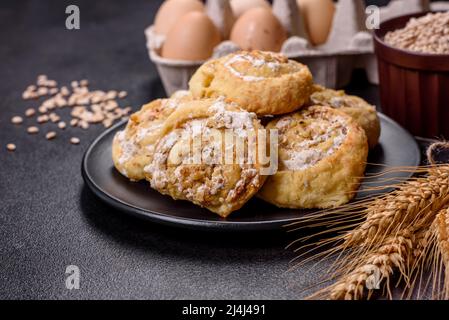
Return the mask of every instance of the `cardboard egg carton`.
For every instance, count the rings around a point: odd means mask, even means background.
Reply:
[[[374,54],[374,48],[372,34],[366,27],[366,8],[363,0],[339,0],[336,4],[336,9],[330,33],[326,43],[319,46],[312,46],[307,38],[296,0],[273,0],[273,12],[288,32],[290,36],[283,45],[281,52],[292,59],[308,65],[314,76],[315,82],[330,88],[339,88],[349,83],[354,69],[361,68],[365,70],[369,81],[374,84],[378,83],[377,63]],[[154,27],[150,26],[145,31],[150,59],[155,63],[167,94],[171,95],[175,91],[188,89],[188,83],[192,75],[205,61],[187,61],[168,59],[161,57],[160,52],[165,39],[154,32]],[[405,14],[434,10],[449,10],[449,3],[441,1],[432,3],[428,0],[392,0],[388,5],[380,9],[381,21]],[[220,31],[225,39],[229,36],[234,20],[229,0],[207,0],[206,9],[209,16]],[[220,57],[239,50],[239,46],[230,41],[224,41],[215,48],[213,58]]]

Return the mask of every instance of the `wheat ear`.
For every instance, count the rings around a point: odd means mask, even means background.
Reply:
[[[388,292],[388,296],[392,298],[390,281],[393,275],[400,275],[399,280],[406,280],[406,292],[411,296],[417,283],[422,286],[423,272],[431,267],[435,271],[432,285],[435,292],[448,298],[449,286],[449,242],[448,238],[449,230],[449,165],[436,161],[434,156],[440,155],[449,150],[449,144],[443,143],[429,150],[429,166],[419,167],[416,172],[424,175],[416,176],[409,181],[392,186],[394,191],[371,200],[363,200],[344,207],[320,212],[306,217],[291,225],[297,230],[310,223],[312,227],[328,227],[328,229],[317,234],[300,239],[293,243],[308,241],[328,233],[340,232],[331,238],[312,243],[305,247],[313,245],[318,249],[322,247],[331,247],[324,252],[310,256],[299,264],[321,257],[329,257],[339,252],[340,254],[331,268],[333,273],[329,280],[337,278],[337,282],[313,295],[311,298],[344,299],[369,299],[375,291],[369,286],[374,277]],[[441,289],[440,278],[444,279],[444,289]],[[299,256],[311,253],[312,249]]]
[[[339,234],[323,241],[316,242],[301,248],[311,247],[313,248],[299,255],[295,261],[320,249],[323,244],[331,248],[327,251],[300,261],[297,266],[304,264],[319,256],[328,256],[338,252],[345,252],[345,259],[338,259],[331,268],[335,270],[348,270],[355,267],[354,262],[354,257],[359,257],[370,251],[372,247],[380,243],[388,236],[393,236],[402,230],[412,226],[417,230],[430,226],[439,210],[449,201],[449,165],[426,167],[428,175],[400,184],[395,191],[371,200],[367,200],[334,210],[320,213],[304,218],[301,223],[309,227],[326,226],[326,230],[314,235],[309,235],[295,241],[291,245],[310,240],[316,236],[320,236],[332,232],[341,232]],[[334,276],[341,276],[337,272]]]
[[[436,290],[441,288],[434,288],[434,293],[437,292],[437,297],[439,292],[441,292],[440,296],[443,296],[447,301],[449,298],[449,209],[441,211],[437,216],[435,222],[435,226],[434,230],[436,237],[436,251],[437,255],[434,264],[434,270],[433,272],[436,280],[434,282],[438,287],[442,282],[442,290]]]
[[[431,268],[433,252],[435,248],[435,235],[432,227],[425,227],[415,233],[415,247],[413,251],[413,257],[412,264],[409,271],[410,277],[406,287],[403,292],[402,297],[403,298],[411,299],[414,294],[418,299],[421,298],[422,293],[426,291],[429,285],[429,277],[425,277],[424,272]],[[426,282],[424,278],[428,278]]]
[[[403,184],[396,190],[383,199],[375,200],[366,210],[366,220],[359,226],[345,235],[345,246],[349,247],[355,245],[369,242],[373,243],[377,241],[386,234],[390,234],[395,232],[402,227],[409,225],[414,222],[419,216],[428,212],[435,212],[440,210],[449,200],[449,166],[445,165],[429,169],[429,174],[425,177],[419,178],[414,181],[410,181]]]
[[[351,271],[342,277],[334,284],[318,292],[311,298],[327,298],[333,300],[350,300],[369,299],[374,292],[373,288],[368,284],[383,284],[388,293],[389,297],[392,298],[392,294],[390,288],[390,279],[396,269],[405,277],[408,275],[408,271],[413,254],[413,250],[415,238],[412,230],[404,230],[396,236],[389,237],[375,250],[365,256],[360,257],[356,267]]]

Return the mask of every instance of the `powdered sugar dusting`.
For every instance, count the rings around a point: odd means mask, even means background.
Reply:
[[[252,66],[256,68],[260,68],[266,66],[272,70],[275,71],[280,68],[281,64],[275,61],[270,61],[270,62],[263,60],[265,59],[258,58],[248,54],[236,54],[229,59],[224,65],[231,73],[247,82],[261,81],[266,79],[266,77],[252,76],[245,75],[240,72],[233,67],[233,64],[239,62],[249,62]]]
[[[134,140],[130,139],[126,139],[126,130],[122,130],[124,131],[120,131],[117,135],[118,142],[120,146],[121,150],[121,154],[117,162],[121,165],[128,161],[134,156],[137,151],[136,144],[135,146]]]
[[[176,109],[178,107],[179,103],[179,101],[175,99],[166,99],[162,100],[162,107],[165,108],[172,109]]]
[[[244,110],[235,111],[231,111],[227,109],[227,104],[222,97],[218,99],[210,106],[209,111],[214,113],[212,120],[218,124],[220,124],[227,129],[233,129],[237,130],[242,129],[254,129],[253,121],[257,119],[257,117],[255,113],[248,112]]]
[[[347,133],[346,122],[344,118],[336,116],[329,121],[321,122],[314,122],[310,125],[313,132],[324,132],[298,143],[294,144],[292,149],[287,151],[288,159],[283,160],[282,163],[285,169],[292,171],[299,171],[307,169],[313,166],[325,158],[332,155],[339,149],[346,139]],[[330,147],[324,150],[318,147],[319,145],[332,139],[333,139]],[[289,120],[282,121],[283,123],[278,125],[279,128],[288,128]]]
[[[169,194],[175,198],[188,200],[207,207],[220,207],[222,211],[232,210],[233,203],[247,194],[249,188],[260,188],[260,173],[254,166],[243,164],[239,166],[223,164],[223,145],[221,140],[215,140],[214,133],[223,133],[223,129],[233,129],[234,134],[254,128],[255,115],[243,110],[239,111],[230,111],[229,105],[221,98],[214,102],[209,110],[213,114],[208,118],[189,120],[179,128],[162,139],[156,147],[152,163],[143,169],[149,174],[151,186],[164,194]],[[200,150],[201,164],[194,161],[196,150],[191,150],[184,152],[183,146],[194,145],[197,137],[201,138]],[[240,170],[240,176],[238,181],[228,180],[226,172],[230,170]],[[172,157],[176,157],[177,161],[173,164]]]
[[[145,138],[150,132],[152,128],[139,128],[136,135],[136,142],[139,142]]]

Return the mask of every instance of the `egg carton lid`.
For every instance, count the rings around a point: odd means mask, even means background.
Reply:
[[[317,47],[312,47],[306,38],[299,35],[304,34],[303,27],[293,28],[297,34],[292,34],[290,38],[284,43],[281,53],[291,58],[295,58],[303,56],[312,57],[325,57],[337,55],[348,55],[373,53],[373,41],[370,33],[365,31],[360,24],[352,26],[352,29],[344,30],[343,34],[329,35],[337,39],[333,41],[338,43],[345,42],[344,47],[333,48],[325,45]],[[206,61],[192,61],[169,59],[161,58],[160,51],[164,41],[164,36],[157,35],[154,30],[154,26],[149,26],[145,32],[147,39],[147,46],[149,50],[151,59],[159,63],[170,64],[174,66],[182,66],[197,65]],[[288,25],[294,22],[301,22],[299,18],[299,9],[295,0],[275,0],[273,4],[273,12],[278,18],[284,26]],[[361,5],[362,0],[341,0],[337,7],[336,16],[335,21],[340,16],[344,16],[344,20],[351,19],[360,20],[361,15],[365,15]],[[223,6],[227,2],[229,6],[229,1],[221,1],[221,5],[210,5],[210,3],[218,0],[208,0],[208,16],[217,24],[214,20],[221,18],[219,23],[225,21],[224,16],[230,11]],[[222,42],[215,48],[213,58],[220,57],[233,52],[241,50],[239,46],[228,40]],[[354,7],[353,3],[360,3],[360,4]]]
[[[328,40],[325,44],[315,47],[311,46],[309,41],[304,37],[297,35],[290,36],[283,45],[281,52],[290,58],[313,57],[319,58],[373,54],[374,48],[372,33],[366,29],[365,23],[366,15],[365,11],[366,7],[363,0],[341,0],[337,3],[332,28]],[[441,1],[431,3],[427,0],[392,0],[388,5],[380,8],[381,21],[400,15],[431,10],[449,10],[449,3]],[[171,59],[163,58],[160,54],[160,50],[165,40],[164,36],[156,34],[153,25],[145,30],[150,58],[157,63],[176,67],[189,66],[195,66],[203,64],[206,60],[194,61]],[[274,0],[273,12],[284,26],[292,22],[287,20],[298,16],[294,11],[300,12],[295,0]],[[218,58],[242,49],[230,40],[225,40],[215,48],[212,58]],[[215,11],[208,13],[212,20],[228,13],[222,5],[208,6]],[[296,33],[303,34],[302,27],[296,27]],[[208,4],[213,1],[221,0],[208,0]],[[222,23],[224,19],[219,21]]]
[[[364,32],[360,32],[354,39],[357,46],[352,48],[351,46],[345,50],[324,52],[316,49],[308,48],[305,44],[304,39],[299,37],[290,37],[284,44],[281,52],[289,58],[308,57],[326,57],[350,55],[367,54],[373,53],[373,43],[371,34]],[[161,46],[155,46],[155,39],[160,42],[160,36],[154,33],[154,25],[152,25],[145,30],[145,34],[147,39],[147,47],[151,60],[157,63],[177,67],[201,65],[208,60],[197,60],[195,61],[165,58],[160,55]],[[212,58],[218,58],[234,52],[240,51],[241,48],[229,40],[221,43],[215,47]],[[363,45],[357,44],[358,38],[365,42]]]

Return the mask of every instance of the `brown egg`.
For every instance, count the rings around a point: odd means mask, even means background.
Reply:
[[[230,39],[244,50],[258,50],[279,52],[281,49],[284,42],[287,38],[287,33],[279,21],[270,9],[260,8],[255,8],[248,11],[239,18],[233,28]]]
[[[162,57],[173,59],[194,61],[201,60],[206,60],[212,56],[214,48],[219,44],[221,40],[219,31],[208,16],[202,12],[190,12],[183,16],[175,25],[168,34],[165,42],[162,48]]]
[[[266,0],[231,0],[231,6],[235,17],[238,18],[247,11],[254,8],[260,7],[264,8],[269,9],[271,8],[270,3]]]
[[[162,4],[157,13],[154,24],[156,33],[162,35],[167,35],[173,26],[187,13],[194,11],[203,11],[205,10],[204,6],[202,2],[198,0],[167,0]]]
[[[300,9],[309,38],[310,42],[314,45],[324,44],[327,40],[332,26],[333,18],[335,11],[335,3],[331,0],[297,0],[298,5]]]

